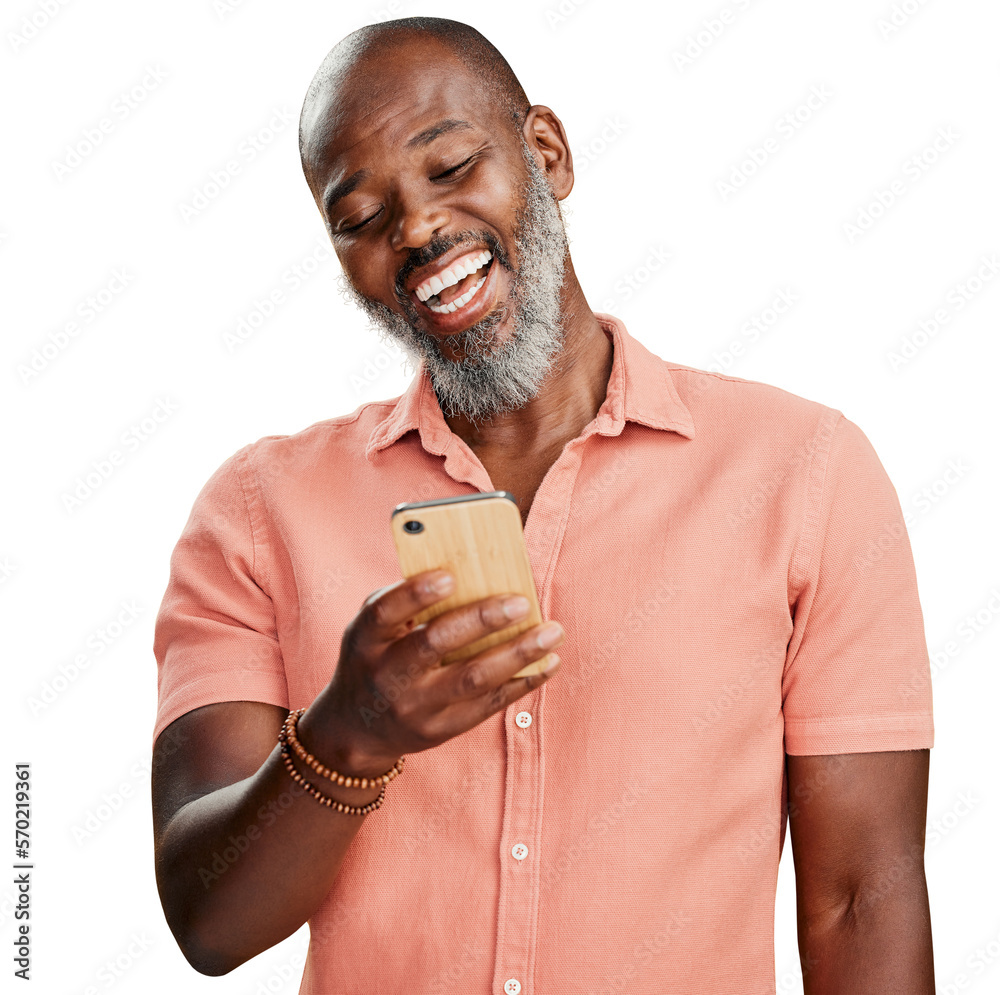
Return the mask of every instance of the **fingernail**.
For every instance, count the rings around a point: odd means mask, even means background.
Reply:
[[[454,578],[450,575],[446,574],[438,577],[431,581],[428,586],[433,593],[444,594],[452,590],[454,586]]]
[[[548,655],[548,662],[544,667],[542,672],[546,674],[551,672],[559,665],[560,657],[554,653]]]
[[[526,597],[517,595],[507,598],[502,602],[502,608],[505,616],[509,619],[514,619],[524,615],[529,611],[530,603]]]
[[[552,622],[545,625],[538,633],[536,637],[536,641],[539,648],[543,649],[547,649],[559,642],[563,634],[563,629],[557,622]]]

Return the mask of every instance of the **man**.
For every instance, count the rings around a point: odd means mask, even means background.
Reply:
[[[773,915],[776,872],[788,817],[795,861],[801,957],[809,995],[934,991],[923,847],[931,721],[928,662],[912,559],[896,495],[865,435],[839,412],[772,387],[663,362],[612,317],[591,312],[572,267],[558,205],[573,188],[572,160],[562,123],[548,107],[530,104],[506,62],[477,31],[454,21],[410,17],[354,31],[327,56],[306,96],[299,133],[305,175],[343,267],[348,293],[420,366],[407,393],[285,437],[267,437],[231,456],[203,489],[176,550],[155,637],[160,676],[153,787],[157,878],[167,920],[189,962],[204,974],[224,974],[310,922],[311,939],[302,992],[773,993]],[[489,598],[416,627],[412,618],[452,590],[439,570],[401,583],[388,524],[397,502],[505,489],[517,496],[544,618],[551,620],[461,664],[441,666],[441,656],[521,617],[509,598]],[[543,676],[512,677],[556,646],[563,661]]]

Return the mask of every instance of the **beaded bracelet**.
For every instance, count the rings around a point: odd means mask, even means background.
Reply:
[[[279,741],[286,742],[301,760],[315,772],[337,784],[347,787],[362,788],[372,787],[379,783],[386,784],[402,772],[405,757],[401,757],[388,772],[382,775],[360,778],[341,774],[319,763],[313,755],[306,750],[297,738],[297,722],[305,711],[304,707],[290,712],[285,721]]]
[[[366,814],[379,808],[384,800],[386,783],[401,772],[404,758],[401,758],[387,774],[372,778],[347,778],[319,765],[311,755],[307,753],[295,737],[295,729],[298,719],[305,710],[304,708],[289,713],[279,734],[279,741],[283,762],[289,774],[296,783],[319,802],[344,814]],[[290,747],[304,760],[308,761],[311,768],[329,772],[328,777],[345,786],[362,787],[373,786],[381,781],[383,785],[378,798],[363,806],[353,806],[336,800],[320,791],[297,771],[291,759]]]
[[[353,806],[338,802],[318,790],[296,770],[292,762],[286,746],[282,743],[282,757],[289,774],[296,783],[323,805],[348,815],[366,814],[377,809],[381,806],[385,793],[385,784],[381,790],[379,796],[372,802],[364,806]]]

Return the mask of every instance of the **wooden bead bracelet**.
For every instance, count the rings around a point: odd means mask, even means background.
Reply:
[[[381,806],[385,793],[385,786],[384,784],[379,795],[374,801],[364,806],[352,806],[335,800],[331,797],[322,793],[296,770],[287,749],[283,743],[282,752],[282,757],[287,770],[294,781],[323,805],[349,815],[366,814],[377,809]]]
[[[384,798],[386,785],[402,771],[405,757],[401,757],[391,769],[384,774],[373,777],[354,777],[341,774],[321,764],[302,745],[296,735],[297,723],[305,708],[289,711],[278,737],[284,764],[293,780],[322,804],[346,814],[366,814],[380,807]],[[353,806],[336,800],[320,791],[297,771],[291,759],[291,751],[314,772],[340,786],[362,788],[373,787],[377,784],[382,783],[382,790],[375,800],[363,806]]]

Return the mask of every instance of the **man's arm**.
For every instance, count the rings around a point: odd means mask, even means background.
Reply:
[[[176,719],[156,740],[153,757],[153,805],[157,884],[167,921],[186,959],[201,973],[220,976],[293,933],[307,920],[332,886],[347,851],[366,816],[342,814],[321,805],[297,789],[282,763],[275,741],[287,712],[277,706],[252,701],[231,701],[200,707]],[[331,788],[324,792],[351,805],[365,805],[379,794],[378,788]],[[356,773],[376,775],[378,762]]]
[[[187,711],[162,731],[154,746],[152,788],[156,878],[166,920],[187,960],[202,974],[222,975],[290,935],[312,916],[332,887],[364,816],[347,814],[322,805],[299,788],[286,771],[276,739],[286,712],[271,703],[229,700]],[[419,626],[413,621],[421,611],[450,594],[453,588],[435,589],[431,583],[441,571],[429,571],[372,593],[346,628],[332,679],[307,708],[297,727],[300,744],[334,769],[366,778],[386,773],[398,757],[434,747],[475,726],[549,679],[558,669],[515,679],[515,673],[544,656],[556,643],[539,644],[536,638],[545,626],[537,625],[460,663],[441,667],[441,659],[452,651],[505,628],[528,612],[527,598],[516,608],[499,594],[454,608]],[[325,781],[319,791],[338,801],[362,807],[378,797],[379,788],[350,788]],[[385,690],[404,688],[374,722],[364,717]],[[295,759],[293,765],[312,781],[324,780]],[[399,855],[385,853],[387,867]]]
[[[914,751],[814,756],[787,756],[789,825],[796,878],[799,947],[806,995],[934,995],[930,913],[923,864],[929,758],[929,750]]]

